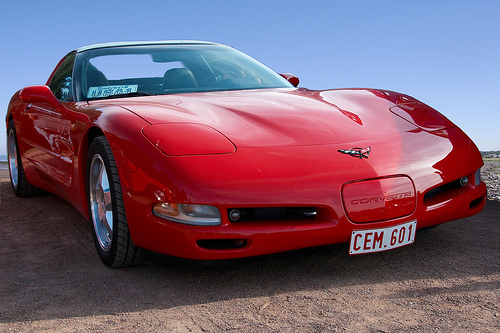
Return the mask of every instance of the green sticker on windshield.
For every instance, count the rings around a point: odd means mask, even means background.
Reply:
[[[106,97],[114,95],[128,94],[137,92],[138,86],[137,84],[135,85],[123,85],[103,86],[91,87],[88,89],[87,98],[99,98]]]

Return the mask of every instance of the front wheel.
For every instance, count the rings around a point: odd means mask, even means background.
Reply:
[[[135,246],[132,242],[127,223],[118,171],[110,146],[105,137],[101,136],[94,139],[91,144],[89,152],[88,165],[88,193],[89,215],[93,225],[93,236],[96,248],[102,262],[109,267],[123,267],[135,265],[141,263],[141,249]]]

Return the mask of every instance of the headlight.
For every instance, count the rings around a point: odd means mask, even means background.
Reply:
[[[408,103],[398,104],[397,106],[390,108],[390,111],[395,114],[409,122],[427,131],[443,130],[444,129],[456,126],[449,120],[444,116],[435,110],[422,103],[411,102],[413,103]]]
[[[207,205],[178,204],[176,203],[158,203],[153,206],[153,214],[164,219],[179,223],[192,225],[205,226],[215,226],[221,224],[221,216],[219,211],[216,207]]]
[[[478,186],[481,182],[481,168],[480,168],[476,171],[475,176],[475,186]]]
[[[236,148],[228,138],[218,131],[211,127],[202,124],[180,123],[171,123],[169,124],[159,124],[146,127],[143,130],[143,135],[164,154],[171,156],[213,155],[214,154],[227,154],[236,152]]]

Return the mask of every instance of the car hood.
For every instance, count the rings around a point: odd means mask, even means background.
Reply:
[[[396,105],[380,91],[361,89],[315,91],[304,89],[267,89],[257,90],[198,93],[130,98],[112,101],[113,103],[129,110],[153,125],[176,123],[199,124],[213,128],[228,138],[237,146],[271,146],[340,144],[356,142],[393,135],[403,132],[415,130],[415,126],[389,110]]]

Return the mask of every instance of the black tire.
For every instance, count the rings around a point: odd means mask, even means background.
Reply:
[[[89,151],[87,169],[87,182],[89,213],[90,219],[93,225],[92,231],[95,245],[100,258],[106,266],[115,268],[120,267],[125,267],[140,264],[142,260],[142,250],[133,244],[129,231],[124,205],[118,170],[109,144],[104,136],[99,136],[92,141]]]
[[[7,133],[7,147],[9,171],[12,189],[15,195],[19,197],[27,197],[40,194],[41,190],[38,188],[31,185],[27,180],[24,171],[20,154],[17,136],[14,121],[11,119],[8,124]]]

